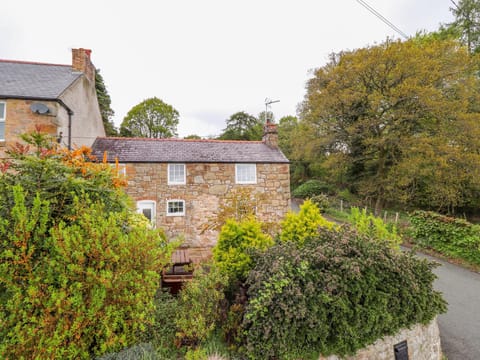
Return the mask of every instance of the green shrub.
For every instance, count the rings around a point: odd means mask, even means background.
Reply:
[[[200,342],[206,340],[214,330],[217,321],[220,315],[220,306],[221,302],[224,298],[224,288],[227,282],[226,276],[217,267],[213,266],[206,271],[201,268],[196,269],[192,281],[186,283],[184,287],[179,294],[177,314],[175,318],[175,324],[177,328],[177,332],[176,336],[181,344],[192,345],[196,345]]]
[[[445,216],[432,212],[420,211],[416,211],[409,215],[412,228],[411,234],[415,243],[423,247],[433,249],[446,255],[463,259],[473,264],[480,265],[480,226],[472,224],[464,220]]]
[[[178,299],[169,293],[168,290],[163,289],[159,289],[154,299],[155,310],[152,322],[141,335],[141,341],[151,343],[161,359],[176,358],[179,352],[180,352],[176,345],[176,334],[177,330],[175,320],[179,312]]]
[[[392,248],[399,249],[402,240],[394,224],[385,224],[382,219],[371,214],[367,214],[366,208],[361,210],[356,207],[352,207],[349,219],[356,231],[363,235],[369,236],[374,239],[388,243]]]
[[[322,181],[313,179],[307,181],[293,190],[292,195],[293,197],[304,198],[311,198],[312,196],[324,193],[328,194],[331,193],[331,186]]]
[[[33,151],[26,146],[19,146],[18,151],[11,153],[14,171],[0,174],[0,358],[12,359],[31,358],[89,358],[130,346],[139,340],[138,336],[151,321],[154,308],[153,299],[159,284],[159,272],[169,259],[172,248],[161,231],[148,229],[137,221],[135,211],[127,205],[128,199],[108,166],[88,162],[88,150],[60,151],[45,143],[41,134],[33,134]]]
[[[251,217],[238,222],[231,220],[227,220],[219,235],[219,239],[216,245],[213,249],[213,257],[215,264],[219,267],[220,271],[228,276],[230,284],[238,281],[243,282],[246,278],[253,264],[249,252],[254,249],[264,250],[273,245],[273,241],[271,237],[263,233],[261,223]]]
[[[321,226],[332,230],[335,226],[335,224],[326,220],[321,214],[318,207],[310,200],[306,200],[300,207],[300,211],[296,213],[290,211],[282,222],[281,225],[280,241],[293,241],[301,245],[308,238],[316,237],[318,233],[318,230]]]
[[[324,355],[335,354],[342,355],[351,354],[384,336],[394,334],[400,329],[417,323],[428,324],[437,314],[445,311],[446,305],[440,294],[433,290],[434,275],[431,271],[434,265],[411,254],[394,251],[384,244],[351,232],[322,229],[317,237],[299,246],[294,242],[280,243],[254,259],[255,266],[248,276],[248,300],[243,325],[247,355],[252,359],[292,359],[317,357],[319,352]]]
[[[324,213],[330,206],[330,201],[328,196],[324,194],[319,194],[311,197],[310,199],[319,209],[321,213]]]

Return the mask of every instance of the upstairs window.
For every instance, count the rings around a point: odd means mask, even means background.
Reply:
[[[239,184],[256,184],[257,182],[256,171],[256,164],[236,164],[235,167],[235,171],[236,183]]]
[[[137,202],[137,212],[142,214],[149,220],[153,227],[155,226],[155,213],[156,205],[155,201],[149,200],[143,200]]]
[[[117,175],[119,176],[123,176],[125,177],[127,173],[126,172],[126,164],[122,164],[118,163],[120,164],[110,164],[110,165],[113,169],[117,170]]]
[[[171,185],[179,185],[186,184],[186,177],[185,164],[168,164],[168,184]]]
[[[184,216],[185,214],[185,201],[183,200],[170,200],[168,201],[167,202],[167,216]]]
[[[6,103],[4,102],[0,102],[0,141],[5,141],[5,127],[6,109]]]

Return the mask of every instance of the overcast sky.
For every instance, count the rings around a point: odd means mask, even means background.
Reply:
[[[225,120],[235,112],[245,111],[255,116],[265,109],[265,98],[281,101],[271,106],[276,118],[288,115],[296,115],[296,109],[305,94],[305,85],[312,69],[323,66],[331,52],[357,48],[381,42],[388,37],[399,38],[396,33],[354,0],[255,0],[230,1],[226,0],[138,0],[134,1],[114,0],[3,0],[0,15],[0,58],[61,64],[71,64],[71,48],[91,48],[93,64],[101,71],[111,98],[117,127],[131,107],[146,99],[156,96],[177,109],[180,113],[179,136],[194,134],[206,136],[219,134],[225,126]],[[375,9],[410,37],[420,30],[436,30],[439,24],[452,21],[451,0],[365,0]]]

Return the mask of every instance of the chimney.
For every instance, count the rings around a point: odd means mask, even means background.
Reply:
[[[94,82],[95,78],[95,68],[91,61],[90,57],[91,53],[91,50],[82,48],[77,49],[72,49],[72,67],[74,71],[83,72],[90,81]]]
[[[264,133],[262,139],[263,142],[271,148],[278,148],[278,134],[277,125],[272,122],[268,121],[267,121],[264,126]]]

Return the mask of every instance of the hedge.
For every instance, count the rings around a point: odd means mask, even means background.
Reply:
[[[432,272],[433,264],[417,258],[412,254],[395,251],[385,244],[352,232],[321,229],[318,237],[305,242],[303,246],[293,242],[280,243],[254,258],[255,266],[248,276],[248,301],[242,326],[245,337],[246,351],[251,359],[289,359],[317,357],[319,353],[326,355],[334,354],[343,355],[352,354],[381,337],[394,334],[399,330],[417,323],[427,324],[438,314],[445,311],[446,305],[440,294],[432,289],[435,276]]]
[[[463,259],[473,264],[480,265],[480,226],[472,224],[465,220],[446,216],[437,213],[425,211],[416,211],[409,215],[412,226],[412,231],[411,233],[414,243],[426,248],[433,249],[448,256],[450,256]]]

